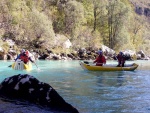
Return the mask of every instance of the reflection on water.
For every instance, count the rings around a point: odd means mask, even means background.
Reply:
[[[23,74],[27,73],[34,76],[41,81],[48,83],[68,102],[78,109],[82,113],[98,113],[102,112],[107,113],[119,113],[123,112],[127,113],[140,112],[145,113],[150,112],[150,98],[149,94],[150,92],[149,88],[150,84],[150,68],[149,70],[150,65],[150,61],[136,61],[139,65],[138,69],[134,71],[112,72],[101,72],[87,71],[82,69],[79,64],[79,61],[38,61],[37,64],[40,69],[39,71],[34,64],[33,66],[33,70],[29,72],[23,71],[15,71],[8,67],[12,62],[1,61],[0,66],[0,74],[1,72],[0,81],[1,81],[5,78],[16,74],[23,73]],[[11,113],[11,111],[16,112],[21,112],[40,113],[38,112],[46,113],[50,111],[34,105],[28,104],[24,104],[20,103],[18,104],[10,102],[5,101],[0,98],[0,112],[4,112]],[[107,63],[117,63],[111,61]],[[129,63],[134,63],[132,62],[126,62]]]
[[[97,80],[98,84],[101,84],[98,86],[113,86],[117,87],[118,85],[118,87],[123,85],[123,83],[124,85],[126,81],[126,77],[125,79],[123,75],[124,75],[124,72],[101,72],[101,76],[97,75],[99,76],[95,75],[97,76]],[[110,75],[112,76],[107,76]]]

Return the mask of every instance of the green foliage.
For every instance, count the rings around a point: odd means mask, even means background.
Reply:
[[[65,29],[65,16],[64,11],[60,11],[56,9],[53,13],[54,15],[58,15],[54,17],[53,22],[53,26],[55,33],[61,33],[59,34],[64,33]]]
[[[65,28],[67,35],[68,33],[71,37],[73,41],[74,38],[77,38],[78,35],[82,24],[84,19],[84,9],[82,4],[78,2],[74,1],[69,1],[66,5],[64,10],[65,12],[65,20],[66,30]]]
[[[26,0],[26,6],[30,8],[32,10],[33,5],[33,1],[31,0]]]
[[[7,1],[8,7],[10,12],[13,19],[12,20],[12,24],[16,24],[14,25],[21,23],[22,19],[26,17],[29,10],[30,9],[26,6],[26,2],[21,0],[9,0],[11,1]]]
[[[48,47],[52,46],[51,41],[53,40],[54,34],[54,33],[51,20],[43,13],[38,11],[38,10],[33,7],[32,7],[33,3],[32,1],[28,0],[29,1],[15,0],[17,1],[11,0],[12,1],[7,3],[12,17],[11,22],[12,28],[11,26],[10,32],[13,32],[14,36],[15,34],[15,39],[17,43],[17,44],[21,45],[24,41],[24,45],[22,46],[26,46],[29,45],[33,47],[36,45],[40,46],[38,47],[45,46],[43,47]],[[32,8],[32,11],[31,9]]]
[[[0,46],[3,48],[4,52],[8,52],[9,48],[9,46],[7,42],[4,42],[0,41]]]
[[[118,51],[123,50],[127,50],[125,49],[130,48],[130,50],[135,50],[133,43],[130,41],[130,35],[128,33],[126,28],[124,27],[123,26],[119,33],[117,37],[115,39],[115,43],[114,41],[115,45],[115,48],[114,49]]]
[[[129,41],[130,39],[127,28],[129,26],[125,27],[123,26],[126,26],[130,18],[129,17],[131,8],[127,4],[127,3],[122,2],[119,0],[116,1],[114,0],[108,2],[106,1],[99,1],[103,4],[96,4],[99,3],[95,0],[94,1],[95,11],[96,15],[95,19],[96,23],[97,23],[95,28],[99,30],[103,39],[103,43],[113,49],[120,47],[122,44],[120,40],[124,40],[124,42]],[[125,34],[127,35],[124,35]]]
[[[1,39],[0,42],[0,48],[3,44],[3,41]]]
[[[44,51],[44,48],[53,48],[57,46],[59,52],[59,45],[55,45],[54,42],[55,38],[55,34],[62,34],[62,37],[60,38],[60,42],[64,42],[63,35],[70,37],[70,39],[73,44],[73,48],[78,48],[91,46],[100,48],[98,47],[102,44],[110,47],[115,50],[126,49],[138,50],[142,49],[145,51],[150,51],[149,42],[149,23],[146,23],[147,19],[146,19],[141,16],[137,16],[134,11],[134,7],[130,1],[134,3],[142,4],[143,2],[144,8],[148,6],[148,0],[138,0],[140,1],[135,0],[68,0],[64,1],[56,0],[0,0],[0,21],[1,25],[5,25],[0,27],[1,38],[10,38],[16,41],[16,44],[23,46],[25,48],[42,48]],[[4,43],[4,47],[7,48],[7,47]],[[3,43],[0,42],[2,47]]]
[[[30,42],[34,40],[35,40],[37,45],[38,43],[41,46],[48,47],[53,46],[52,43],[53,43],[52,40],[53,42],[54,33],[51,20],[45,15],[42,13],[41,13],[35,9],[34,8],[30,14],[29,12],[29,16],[27,20],[28,22],[28,24],[25,24],[24,22],[24,26],[27,33],[28,31],[28,34],[25,33],[24,36],[25,34],[26,39],[30,40],[28,41]],[[25,20],[24,21],[25,23]]]
[[[82,2],[84,9],[84,16],[86,20],[85,19],[85,24],[88,26],[92,26],[93,24],[93,19],[94,21],[93,14],[94,16],[93,11],[93,7],[92,0],[82,0]]]

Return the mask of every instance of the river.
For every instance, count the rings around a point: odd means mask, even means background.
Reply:
[[[7,66],[12,65],[13,61],[0,61],[0,83],[4,78],[19,74],[29,74],[35,77],[40,81],[45,82],[49,84],[69,103],[79,110],[80,113],[146,113],[150,112],[150,61],[127,61],[126,64],[134,62],[140,65],[135,71],[126,71],[118,72],[120,71],[112,72],[99,72],[83,70],[80,66],[78,61],[37,61],[38,69],[33,63],[33,69],[30,71],[17,71]],[[22,102],[11,100],[0,98],[0,113],[27,113],[25,112],[32,113],[50,113],[48,109],[43,107],[26,102]],[[114,61],[106,61],[110,64],[118,64]]]

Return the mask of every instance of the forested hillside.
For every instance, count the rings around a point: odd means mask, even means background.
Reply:
[[[115,50],[124,50],[129,49],[137,51],[139,50],[143,50],[150,53],[150,32],[150,1],[148,0],[94,0],[0,0],[0,45],[7,51],[9,47],[7,45],[4,41],[7,39],[13,39],[18,47],[14,47],[15,49],[20,48],[44,49],[46,48],[48,49],[60,47],[60,43],[56,43],[56,35],[59,34],[64,37],[59,39],[60,42],[69,39],[73,45],[71,49],[79,48],[84,47],[92,47],[99,48],[103,44]],[[147,9],[147,15],[138,14],[137,10],[140,6]]]

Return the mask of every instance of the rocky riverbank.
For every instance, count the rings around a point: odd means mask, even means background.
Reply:
[[[89,47],[90,48],[82,48],[72,51],[74,52],[66,53],[57,53],[57,54],[51,50],[50,49],[46,49],[44,50],[46,51],[42,52],[38,50],[30,50],[31,56],[34,60],[93,60],[97,57],[98,53],[96,53],[100,50],[97,48],[97,49]],[[126,60],[149,60],[150,58],[150,54],[149,56],[147,55],[141,50],[137,52],[130,50],[124,50],[126,51],[122,51],[126,57]],[[10,49],[7,53],[5,52],[1,49],[0,50],[0,60],[14,60],[17,56],[17,52],[14,50],[10,48]],[[115,55],[117,54],[119,53],[117,53],[113,50],[109,48],[108,47],[103,45],[101,48],[107,60],[113,60],[115,59]]]

